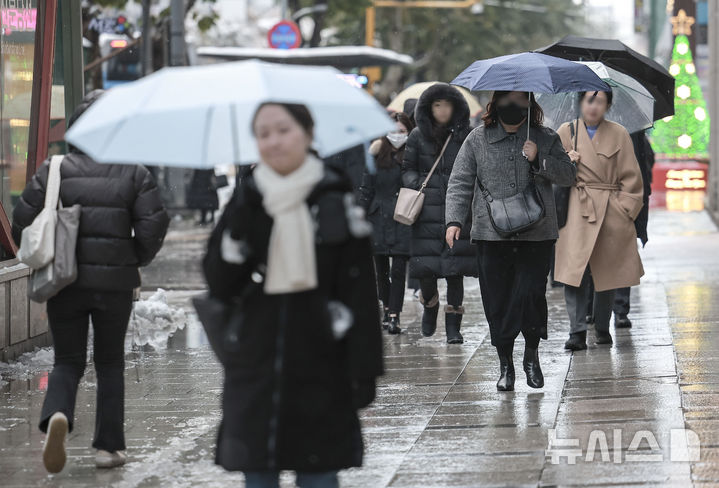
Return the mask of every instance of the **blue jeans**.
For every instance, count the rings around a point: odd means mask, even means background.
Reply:
[[[306,473],[298,472],[297,475],[296,483],[299,488],[339,488],[338,471],[331,471],[320,473]],[[279,488],[279,481],[280,473],[277,471],[255,471],[251,472],[245,472],[245,482],[246,488]]]

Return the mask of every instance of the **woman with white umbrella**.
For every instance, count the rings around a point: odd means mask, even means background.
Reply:
[[[362,465],[363,446],[357,410],[367,406],[375,396],[375,378],[383,373],[381,328],[378,314],[369,225],[353,209],[350,183],[343,175],[322,163],[312,151],[314,122],[307,107],[295,104],[265,103],[256,112],[252,125],[260,157],[260,164],[244,178],[211,237],[204,267],[211,296],[229,303],[239,303],[243,318],[236,352],[224,360],[225,378],[223,397],[223,418],[218,437],[216,462],[228,470],[244,471],[247,487],[278,487],[280,470],[295,470],[299,487],[338,487],[337,471]]]

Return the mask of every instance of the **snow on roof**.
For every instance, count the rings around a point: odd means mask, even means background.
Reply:
[[[237,60],[257,58],[263,60],[294,64],[309,64],[328,65],[338,67],[354,67],[388,65],[400,64],[405,66],[414,62],[411,56],[384,49],[368,46],[342,46],[307,48],[285,49],[235,47],[216,47],[209,46],[197,48],[197,54],[202,57]]]

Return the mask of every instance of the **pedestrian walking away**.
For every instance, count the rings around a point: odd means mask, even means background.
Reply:
[[[254,170],[245,175],[212,234],[203,265],[211,296],[228,304],[237,303],[240,316],[226,325],[236,324],[237,349],[223,360],[225,375],[222,404],[223,416],[217,440],[216,463],[228,470],[245,472],[247,487],[278,487],[280,470],[296,470],[299,487],[337,487],[337,471],[362,465],[363,444],[357,410],[370,404],[375,394],[375,379],[383,373],[382,342],[369,224],[362,218],[363,211],[354,207],[351,184],[343,173],[322,163],[312,152],[314,121],[305,105],[265,103],[257,110],[252,125],[261,161]]]
[[[219,207],[219,199],[217,193],[218,185],[214,170],[211,169],[207,170],[194,170],[187,191],[187,208],[194,209],[200,211],[200,225],[210,224],[214,223],[215,216],[215,212]]]
[[[372,240],[379,298],[382,302],[384,314],[383,326],[391,334],[400,334],[400,314],[403,307],[411,233],[411,228],[395,221],[393,217],[399,191],[402,186],[401,175],[401,166],[408,135],[413,126],[409,117],[400,112],[391,115],[397,124],[397,130],[373,142],[369,150],[375,161],[376,173],[365,172],[360,190],[360,204],[365,210],[373,229]]]
[[[469,132],[469,107],[463,96],[456,88],[444,83],[438,83],[425,90],[419,98],[415,112],[417,126],[410,134],[405,151],[402,172],[403,187],[419,190],[445,145],[437,167],[424,189],[425,199],[421,213],[412,227],[410,270],[410,277],[419,279],[421,291],[420,300],[424,307],[422,322],[422,334],[428,337],[435,334],[440,307],[437,280],[444,277],[447,282],[447,304],[445,308],[445,327],[448,344],[464,343],[460,329],[464,309],[462,305],[464,296],[463,276],[477,276],[476,255],[469,238],[469,225],[465,226],[459,240],[453,248],[448,247],[445,238],[445,202],[448,183],[456,157],[463,142]]]
[[[66,459],[64,441],[67,433],[73,431],[76,396],[79,382],[86,369],[88,327],[91,318],[93,329],[93,356],[97,379],[97,401],[93,447],[97,450],[95,461],[98,468],[116,467],[125,463],[124,410],[124,352],[125,337],[132,308],[133,289],[140,286],[139,267],[148,265],[162,246],[169,220],[150,172],[142,166],[132,166],[99,164],[73,146],[61,165],[60,200],[64,206],[81,205],[81,222],[77,245],[78,276],[76,281],[47,301],[47,312],[54,345],[55,360],[41,414],[40,430],[47,433],[43,459],[48,472],[57,473],[63,469]],[[49,164],[45,162],[23,192],[14,212],[13,233],[16,242],[20,242],[22,229],[30,225],[42,209],[47,185]],[[87,95],[68,121],[68,128],[103,94],[100,89]]]
[[[564,348],[575,350],[586,349],[587,319],[587,303],[590,298],[590,286],[594,284],[593,313],[597,344],[612,344],[613,340],[608,328],[616,289],[638,285],[641,277],[644,273],[636,242],[637,236],[634,222],[643,206],[642,176],[630,136],[624,127],[603,118],[612,103],[612,91],[580,92],[581,117],[562,125],[557,131],[570,157],[577,165],[577,181],[569,195],[567,222],[560,232],[556,247],[555,266],[555,279],[565,284],[565,297],[570,320],[570,336]]]
[[[635,228],[639,239],[644,247],[648,241],[649,198],[651,194],[652,172],[655,160],[655,156],[650,143],[644,131],[640,131],[631,134],[634,150],[641,172],[643,184],[643,206],[635,221]],[[630,287],[616,289],[613,309],[615,320],[615,328],[632,328],[632,323],[628,316],[630,312]]]
[[[533,96],[525,92],[495,91],[484,115],[483,124],[472,131],[461,148],[450,180],[447,195],[446,221],[447,225],[446,238],[448,246],[456,246],[462,234],[467,231],[466,218],[472,216],[471,237],[478,248],[478,266],[483,305],[489,325],[492,345],[496,347],[500,363],[500,376],[496,388],[501,391],[513,391],[515,376],[512,354],[516,337],[521,332],[525,340],[523,367],[530,387],[540,388],[545,384],[538,354],[540,339],[547,339],[547,317],[546,286],[550,268],[552,247],[559,234],[551,184],[570,187],[574,182],[577,170],[566,154],[556,133],[542,126],[543,113]],[[544,215],[525,230],[510,236],[503,235],[495,228],[488,210],[488,199],[500,200],[518,195],[533,184],[544,206]]]

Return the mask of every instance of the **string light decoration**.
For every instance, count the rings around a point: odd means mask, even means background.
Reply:
[[[693,61],[688,36],[695,21],[682,9],[672,18],[673,32],[676,36],[669,71],[676,81],[675,96],[675,115],[656,121],[652,135],[652,144],[656,152],[669,159],[707,159],[709,151],[710,120]]]

